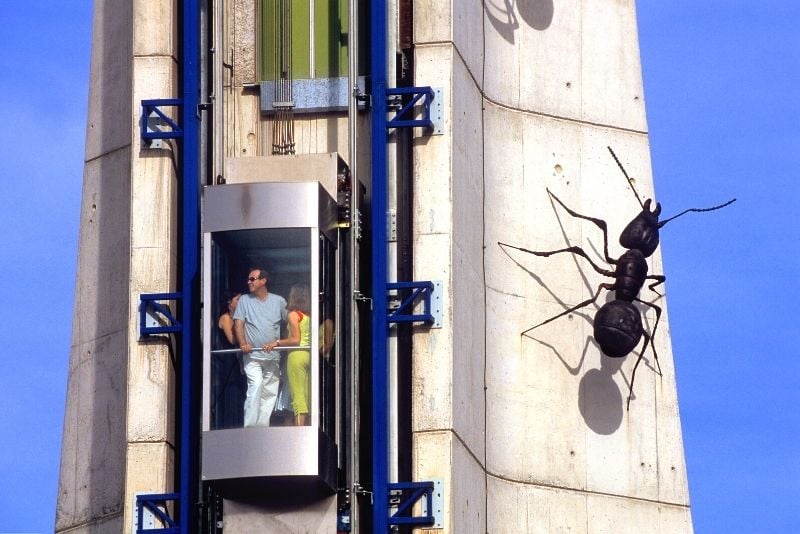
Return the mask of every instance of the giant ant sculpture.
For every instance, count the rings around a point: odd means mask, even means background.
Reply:
[[[723,208],[734,202],[735,198],[720,205],[708,208],[691,208],[660,222],[661,205],[657,203],[651,212],[651,198],[642,203],[630,177],[612,149],[607,147],[631,187],[642,210],[622,231],[619,242],[627,250],[617,259],[611,258],[608,251],[607,223],[603,220],[583,215],[573,211],[548,189],[548,194],[572,216],[591,222],[602,230],[604,242],[603,250],[606,262],[614,267],[613,271],[599,267],[580,246],[571,246],[552,251],[535,251],[501,242],[498,246],[511,248],[542,257],[547,257],[560,253],[571,253],[584,257],[597,273],[614,279],[614,283],[601,283],[592,297],[524,331],[519,335],[524,335],[530,331],[596,302],[602,289],[615,292],[614,299],[603,305],[595,314],[593,326],[593,336],[605,355],[615,358],[625,357],[637,346],[640,339],[644,337],[641,351],[632,372],[627,403],[628,410],[632,399],[635,374],[649,342],[660,374],[661,371],[654,340],[662,310],[659,306],[638,298],[639,292],[647,280],[654,280],[647,288],[660,295],[654,288],[666,280],[664,275],[648,275],[648,267],[646,259],[652,255],[659,245],[659,229],[669,222],[689,212],[706,212]],[[643,326],[641,314],[634,301],[653,309],[657,315],[651,334],[647,333]]]

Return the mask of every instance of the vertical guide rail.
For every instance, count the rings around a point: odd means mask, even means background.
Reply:
[[[349,443],[349,450],[347,458],[348,472],[347,482],[350,493],[350,508],[351,526],[355,534],[360,532],[360,513],[356,484],[360,478],[360,437],[359,381],[358,370],[360,365],[358,320],[360,319],[358,309],[353,298],[353,291],[360,288],[360,262],[358,258],[360,231],[355,221],[360,217],[360,177],[358,161],[358,138],[357,131],[359,94],[358,85],[359,63],[359,32],[359,0],[349,0],[348,19],[348,74],[349,88],[348,111],[348,156],[351,184],[350,207],[351,227],[348,233],[349,243],[349,286],[350,298],[346,315],[349,322],[349,345],[350,365],[348,378],[350,390],[349,408],[350,412]]]
[[[182,0],[182,74],[184,141],[182,148],[181,205],[181,282],[183,295],[181,313],[183,329],[181,339],[179,390],[180,394],[179,463],[179,484],[180,504],[179,523],[181,534],[196,532],[197,516],[193,513],[198,494],[198,432],[195,406],[196,388],[193,360],[198,331],[196,318],[198,278],[199,236],[199,107],[200,74],[199,63],[199,39],[200,23],[199,0]]]
[[[372,198],[371,221],[372,261],[372,410],[372,456],[373,534],[384,534],[388,532],[388,440],[387,431],[388,415],[387,316],[387,236],[386,223],[387,201],[387,152],[386,85],[387,11],[386,0],[372,0],[371,9],[370,39],[372,88],[371,140],[372,168]]]

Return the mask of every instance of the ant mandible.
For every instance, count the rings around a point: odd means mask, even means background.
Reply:
[[[632,398],[635,373],[649,343],[661,375],[654,339],[662,310],[659,306],[638,298],[639,292],[647,280],[654,281],[647,287],[660,296],[655,287],[667,280],[664,275],[648,275],[648,267],[646,259],[652,255],[659,245],[659,229],[669,222],[689,212],[706,212],[723,208],[734,202],[735,198],[720,205],[709,208],[691,208],[660,222],[661,205],[657,203],[651,212],[652,200],[647,198],[643,204],[630,177],[612,149],[607,147],[631,187],[642,210],[622,231],[619,242],[627,250],[617,259],[610,257],[608,250],[607,223],[600,219],[579,214],[568,207],[547,188],[548,195],[572,216],[589,221],[599,227],[603,233],[605,262],[615,267],[613,271],[599,267],[580,246],[571,246],[552,251],[535,251],[501,242],[498,246],[511,248],[542,257],[547,257],[560,253],[571,253],[584,257],[597,273],[614,279],[614,283],[601,283],[592,297],[522,332],[520,336],[595,302],[603,289],[614,292],[614,299],[603,305],[595,314],[593,326],[593,336],[605,355],[615,358],[626,357],[638,344],[640,339],[644,337],[641,351],[632,372],[627,403],[628,410]],[[653,309],[657,315],[651,334],[645,331],[640,311],[632,302],[637,302]]]

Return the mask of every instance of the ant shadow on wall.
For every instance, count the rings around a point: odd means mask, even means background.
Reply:
[[[593,427],[602,432],[613,431],[619,424],[615,415],[617,403],[615,398],[610,397],[586,400],[589,393],[597,390],[597,384],[608,381],[621,365],[621,361],[643,341],[628,384],[627,409],[632,401],[636,371],[641,362],[653,369],[645,355],[649,345],[657,368],[656,373],[661,376],[655,340],[662,307],[639,297],[644,286],[660,298],[664,295],[655,289],[667,280],[663,274],[648,274],[648,260],[660,245],[659,229],[671,221],[691,212],[706,212],[718,210],[735,202],[735,198],[719,205],[707,208],[689,208],[668,219],[660,220],[661,206],[650,199],[642,200],[634,186],[634,180],[630,177],[611,147],[606,147],[621,171],[641,208],[641,212],[629,222],[620,235],[619,242],[626,251],[615,259],[609,253],[608,225],[604,220],[579,213],[570,208],[547,188],[554,209],[553,200],[571,217],[594,224],[603,234],[602,261],[614,269],[603,268],[583,247],[573,245],[550,251],[536,251],[502,242],[497,243],[508,254],[507,249],[513,249],[540,257],[548,257],[559,254],[571,254],[574,259],[583,258],[595,272],[613,280],[598,285],[591,298],[569,308],[552,291],[546,289],[565,310],[523,331],[520,335],[530,337],[531,331],[566,316],[571,318],[577,311],[591,305],[596,307],[601,294],[605,290],[605,303],[595,311],[593,319],[587,319],[593,326],[592,342],[596,344],[605,358],[620,359],[619,363],[601,365],[600,374],[588,372],[581,384],[583,415],[588,424],[602,422]],[[605,407],[607,413],[599,419],[587,409],[588,405]],[[578,269],[584,285],[590,292],[592,288],[580,264]],[[655,322],[650,326],[646,311],[655,312]],[[556,211],[562,233],[569,244],[562,222]],[[543,280],[524,269],[544,287]],[[595,256],[600,252],[590,243]]]
[[[483,5],[488,19],[497,32],[508,42],[513,44],[515,40],[514,35],[519,28],[519,19],[535,30],[542,31],[548,29],[552,22],[554,14],[554,7],[553,0],[485,0]]]
[[[578,408],[587,426],[597,434],[608,435],[612,434],[620,427],[623,417],[623,398],[622,393],[613,376],[619,371],[626,387],[630,386],[629,380],[620,370],[623,360],[606,357],[600,350],[599,346],[591,336],[586,336],[578,361],[571,361],[562,354],[556,346],[536,337],[529,331],[522,335],[545,348],[558,359],[570,375],[577,377],[583,370],[587,354],[592,346],[600,353],[602,367],[589,369],[581,378],[578,388]],[[531,271],[517,260],[509,255],[508,251],[504,251],[514,263],[523,270],[550,295],[554,302],[566,310],[571,306],[563,300],[547,286],[540,276]],[[592,320],[592,312],[576,310],[567,316],[567,320],[581,320],[591,324]],[[591,291],[591,285],[581,266],[577,267],[585,286]],[[652,369],[648,361],[647,366]]]

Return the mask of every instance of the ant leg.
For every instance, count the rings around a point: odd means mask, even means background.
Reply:
[[[630,404],[633,394],[633,386],[634,384],[636,371],[640,362],[643,358],[647,343],[651,341],[652,337],[645,332],[643,333],[645,340],[641,351],[634,366],[629,387],[629,395],[627,401],[626,411],[629,411]],[[657,362],[657,356],[656,359]]]
[[[575,254],[584,257],[598,273],[612,278],[616,276],[614,272],[600,267],[595,263],[581,247],[573,246],[558,250],[545,252],[535,251],[501,242],[497,242],[499,246],[504,246],[542,257],[548,257],[555,254],[567,252]]]
[[[604,252],[606,261],[610,264],[616,265],[617,261],[611,258],[608,251],[608,246],[607,223],[600,219],[587,216],[577,213],[568,207],[554,194],[548,189],[547,190],[548,194],[562,206],[568,213],[574,217],[586,220],[593,223],[600,228],[603,234],[604,242]]]
[[[633,370],[629,390],[629,394],[627,402],[627,409],[629,410],[630,403],[633,392],[633,386],[635,378],[635,374],[638,366],[644,355],[648,342],[651,346],[655,361],[657,365],[659,375],[662,375],[662,372],[654,343],[656,333],[662,310],[659,306],[646,302],[636,298],[636,301],[653,308],[656,313],[656,318],[651,335],[643,331],[643,335],[645,339]]]
[[[648,286],[648,288],[658,295],[663,296],[664,295],[653,288],[664,283],[666,279],[666,277],[662,275],[650,275],[645,277],[648,279],[657,280]]]
[[[600,283],[593,297],[584,301],[545,321],[527,329],[519,335],[522,336],[534,329],[549,323],[559,318],[569,314],[596,301],[602,289],[613,290],[614,288],[613,284]]]
[[[635,300],[640,303],[653,308],[656,314],[656,319],[651,333],[649,339],[654,356],[658,369],[659,374],[663,374],[662,373],[656,350],[654,343],[657,329],[660,319],[662,311],[660,307],[654,304],[644,301],[640,299],[636,298]],[[643,353],[646,347],[644,345],[641,352]]]

